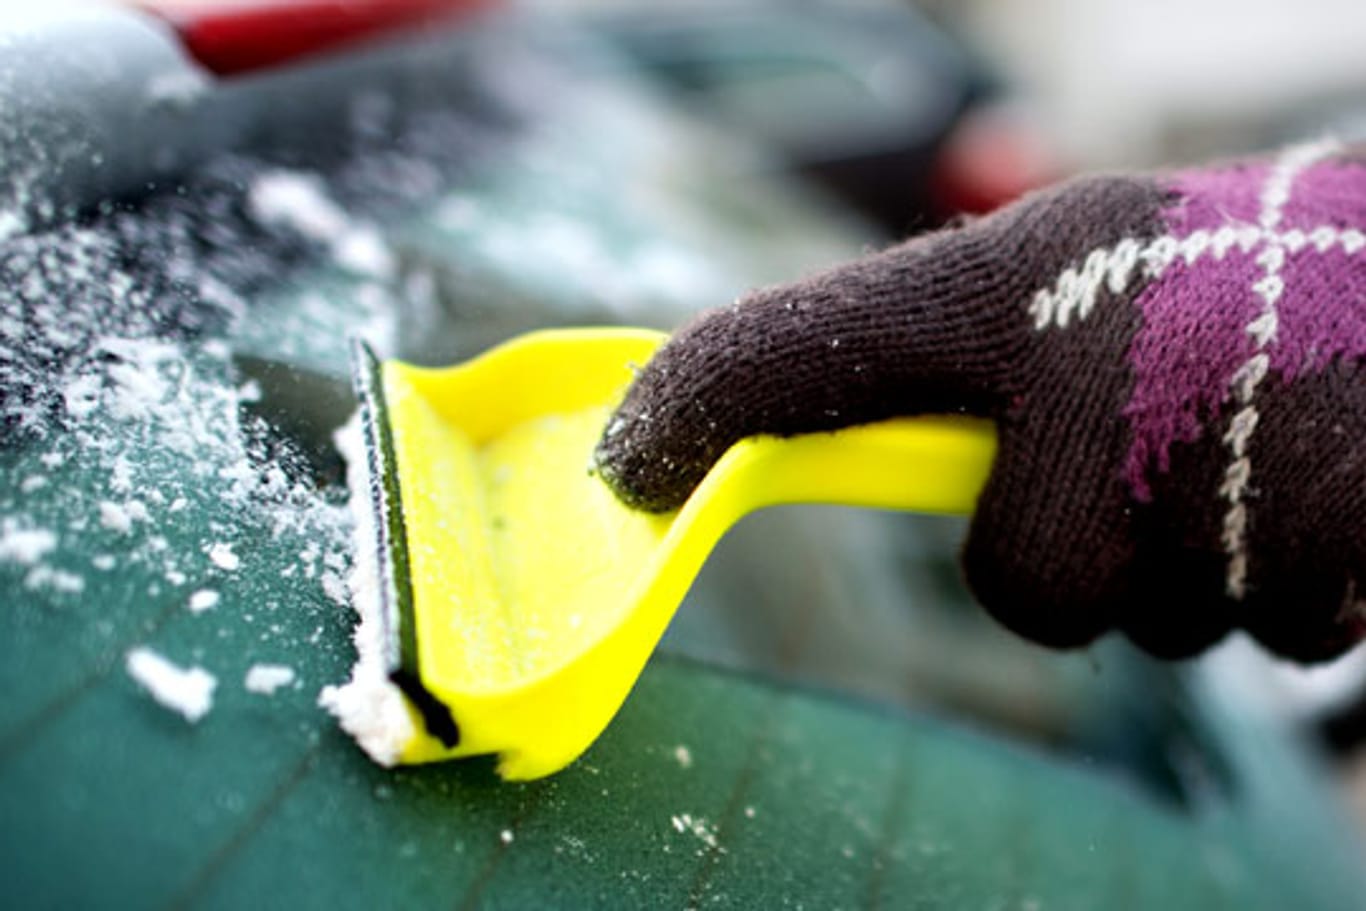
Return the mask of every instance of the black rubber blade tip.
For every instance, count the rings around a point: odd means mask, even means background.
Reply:
[[[429,732],[449,748],[459,744],[459,731],[447,707],[422,686],[417,647],[415,611],[406,529],[403,518],[401,489],[389,412],[384,393],[381,365],[373,351],[362,339],[351,339],[352,378],[359,404],[368,482],[368,496],[373,527],[381,626],[385,645],[385,668],[391,680],[402,689],[422,716]]]
[[[413,602],[401,497],[388,410],[384,395],[380,363],[368,344],[358,339],[351,339],[353,385],[360,405],[361,427],[366,461],[367,491],[374,534],[374,555],[376,562],[381,625],[384,633],[386,671],[393,672],[402,667],[404,657],[403,638],[413,639]]]

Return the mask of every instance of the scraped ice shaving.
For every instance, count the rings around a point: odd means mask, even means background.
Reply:
[[[189,722],[197,722],[210,711],[217,682],[214,676],[201,667],[181,668],[148,647],[140,646],[131,650],[126,657],[126,670],[159,704],[180,714]]]
[[[202,589],[193,593],[188,600],[188,607],[191,612],[197,614],[210,610],[217,606],[220,600],[219,592],[207,589]]]
[[[244,686],[248,691],[264,695],[272,695],[276,690],[293,682],[295,678],[295,673],[291,667],[280,665],[263,663],[254,665],[247,671],[244,681]]]
[[[346,461],[351,513],[354,520],[354,563],[350,576],[351,602],[360,619],[353,636],[358,657],[346,684],[323,687],[318,700],[376,763],[391,767],[416,732],[403,695],[388,677],[385,640],[381,617],[379,568],[374,551],[376,531],[370,503],[370,484],[359,413],[335,434],[335,445]]]

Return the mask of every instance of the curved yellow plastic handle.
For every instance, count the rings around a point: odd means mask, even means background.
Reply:
[[[787,439],[750,438],[730,449],[680,510],[660,517],[628,509],[590,470],[590,457],[612,408],[664,337],[648,330],[551,330],[521,337],[458,367],[433,371],[390,361],[382,367],[409,551],[420,678],[426,689],[449,708],[462,736],[454,750],[421,732],[400,753],[404,763],[486,753],[501,753],[500,773],[507,778],[536,778],[563,768],[588,747],[620,707],[710,550],[731,525],[751,510],[780,503],[820,502],[942,513],[970,513],[993,460],[995,440],[990,423],[959,419],[906,419]]]

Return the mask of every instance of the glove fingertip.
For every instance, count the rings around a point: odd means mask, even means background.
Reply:
[[[663,461],[652,464],[648,457],[649,448],[603,437],[593,454],[592,469],[622,502],[634,509],[655,513],[668,512],[682,505],[697,484],[684,473],[665,471]]]
[[[668,512],[681,506],[704,477],[716,459],[718,446],[689,421],[678,405],[680,399],[667,384],[660,386],[662,371],[653,370],[633,387],[625,402],[611,418],[593,453],[592,464],[595,471],[622,502],[633,508],[654,513]]]
[[[734,317],[727,311],[713,311],[672,337],[642,369],[603,431],[593,453],[593,468],[620,499],[631,507],[650,512],[667,512],[682,505],[739,432],[725,418],[726,386],[731,370],[707,331],[722,328]]]

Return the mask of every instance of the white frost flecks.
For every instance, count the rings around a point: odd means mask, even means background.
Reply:
[[[234,320],[239,319],[248,313],[248,303],[231,288],[209,275],[199,276],[197,287],[201,300],[220,309]]]
[[[158,444],[203,466],[240,458],[242,448],[236,391],[217,381],[186,349],[156,340],[107,335],[92,341],[95,357],[60,383],[62,402],[82,445],[109,453],[110,492],[123,497],[134,491],[133,463],[137,458],[113,445],[99,417],[134,424]]]
[[[100,522],[101,526],[121,534],[126,534],[130,533],[135,522],[145,522],[149,515],[146,506],[141,501],[131,500],[121,504],[110,501],[103,501],[99,504]]]
[[[324,242],[331,241],[345,233],[350,225],[350,218],[328,195],[320,178],[299,172],[286,170],[273,170],[257,175],[249,189],[247,203],[253,216],[263,222],[287,226],[308,238]]]
[[[238,387],[237,392],[238,401],[247,404],[257,403],[261,401],[263,393],[259,382],[254,379],[250,379]]]
[[[126,495],[132,492],[133,488],[132,473],[132,466],[126,455],[119,455],[114,458],[110,471],[110,488],[115,494]]]
[[[350,271],[379,278],[390,278],[395,270],[394,258],[374,226],[354,220],[328,195],[321,180],[314,176],[289,170],[273,170],[260,175],[253,181],[248,193],[248,205],[254,217],[263,222],[288,227],[311,240],[328,245],[336,262]]]
[[[46,590],[67,594],[75,594],[84,590],[85,584],[84,577],[48,565],[41,562],[58,547],[59,539],[56,533],[47,529],[27,527],[14,518],[7,518],[0,525],[0,564],[10,564],[30,568],[24,579],[24,587],[33,591]]]
[[[125,665],[128,674],[136,681],[161,705],[179,713],[189,722],[197,722],[210,711],[217,682],[214,676],[201,667],[181,668],[146,646],[139,646],[127,653]]]
[[[331,570],[325,570],[320,576],[320,583],[325,595],[338,606],[347,607],[350,603],[345,580],[339,573]]]
[[[83,374],[73,378],[65,384],[62,395],[67,413],[73,418],[79,421],[85,419],[98,410],[103,386],[101,378],[95,374]]]
[[[220,596],[218,592],[210,589],[201,589],[191,595],[187,603],[188,608],[192,613],[199,614],[212,609],[220,603]]]
[[[177,346],[159,340],[128,338],[110,336],[100,340],[97,346],[99,352],[112,356],[113,360],[104,367],[101,381],[108,380],[108,388],[103,390],[101,401],[105,409],[118,420],[152,421],[164,413],[169,399],[173,399],[175,386],[170,374],[184,370],[184,354]]]
[[[560,212],[546,212],[515,220],[503,216],[473,227],[480,214],[476,205],[457,202],[445,204],[437,216],[444,228],[466,234],[481,257],[510,270],[522,280],[537,284],[558,282],[563,275],[591,276],[596,300],[627,316],[638,313],[646,303],[657,305],[660,299],[679,302],[718,296],[714,266],[701,257],[669,246],[622,248],[607,244],[597,232],[585,228],[582,219]],[[537,249],[539,256],[528,259],[526,249]]]
[[[23,528],[12,519],[6,519],[0,526],[0,563],[13,563],[32,566],[36,564],[57,547],[58,541],[57,535],[48,529]]]
[[[282,665],[261,663],[253,665],[247,672],[244,679],[244,686],[248,691],[264,695],[271,695],[279,688],[291,684],[295,679],[295,673],[292,668]]]
[[[27,224],[24,218],[15,212],[10,210],[0,211],[0,243],[27,230]]]
[[[709,848],[718,849],[724,854],[726,849],[720,847],[716,827],[704,817],[693,817],[687,813],[671,816],[671,824],[675,831],[680,833],[690,833],[701,841]]]
[[[64,605],[116,573],[140,580],[137,588],[118,586],[88,599],[81,609],[97,609],[104,597],[168,599],[178,607],[199,587],[227,588],[211,580],[240,561],[230,549],[208,556],[215,540],[246,548],[245,541],[322,541],[325,554],[343,550],[347,524],[296,459],[291,440],[241,405],[259,394],[233,356],[247,307],[244,292],[278,267],[273,249],[295,251],[300,243],[293,237],[264,238],[240,215],[240,190],[221,189],[214,178],[210,204],[176,202],[168,209],[152,198],[146,213],[113,212],[31,233],[16,214],[0,214],[0,390],[0,423],[23,434],[10,490],[24,494],[0,512],[0,567],[21,603]],[[351,258],[374,271],[385,252],[360,234]],[[149,93],[169,103],[195,87],[188,82],[148,85]],[[336,327],[334,306],[317,321],[324,332]],[[243,551],[239,575],[259,558]],[[211,626],[197,626],[199,636],[213,635]],[[283,635],[274,624],[262,636]]]
[[[349,580],[353,606],[360,619],[353,635],[358,657],[348,681],[340,686],[326,686],[319,695],[318,703],[329,711],[375,762],[387,766],[393,765],[415,732],[405,699],[389,679],[386,658],[388,648],[380,614],[380,576],[374,549],[376,531],[369,501],[369,477],[359,412],[335,436],[336,447],[347,463],[347,482],[350,493],[350,509],[354,522],[355,560]]]
[[[154,105],[177,109],[185,109],[190,107],[205,94],[208,86],[206,77],[192,70],[177,70],[157,74],[146,84],[146,99]]]
[[[231,544],[223,542],[214,542],[207,550],[208,559],[219,568],[229,572],[237,570],[240,566],[240,558],[233,550]]]
[[[85,586],[84,578],[75,574],[46,565],[37,565],[25,577],[25,587],[31,590],[41,590],[46,589],[60,593],[75,594],[82,592]]]
[[[331,248],[334,258],[338,264],[349,271],[379,279],[389,278],[395,273],[396,267],[393,255],[377,230],[370,226],[356,226],[334,242]]]

